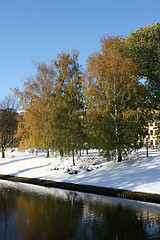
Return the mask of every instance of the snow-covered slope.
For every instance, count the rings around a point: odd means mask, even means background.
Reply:
[[[116,188],[142,192],[156,193],[160,194],[160,150],[149,150],[149,156],[147,159],[145,150],[141,150],[137,153],[132,154],[126,159],[119,164],[116,160],[108,162],[98,154],[97,150],[91,150],[88,156],[84,153],[82,153],[82,157],[78,156],[75,159],[76,165],[77,166],[73,167],[71,158],[64,157],[62,160],[60,157],[51,156],[50,158],[45,158],[45,153],[42,152],[37,155],[28,151],[23,152],[19,152],[16,150],[12,151],[8,149],[6,152],[6,159],[0,159],[0,174],[5,174],[24,177],[45,179],[63,182],[68,182],[82,184]]]

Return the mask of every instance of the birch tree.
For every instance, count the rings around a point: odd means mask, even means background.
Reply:
[[[84,134],[82,122],[83,120],[83,111],[84,109],[82,92],[81,85],[81,80],[82,72],[81,67],[78,62],[78,57],[79,53],[74,50],[70,53],[63,53],[59,55],[57,59],[54,63],[56,75],[56,79],[54,93],[52,96],[52,99],[50,109],[50,119],[48,127],[51,131],[52,141],[54,148],[62,153],[69,154],[71,153],[73,158],[73,165],[75,165],[74,156],[76,151],[77,151],[82,147],[84,139]]]
[[[14,89],[15,93],[20,99],[20,104],[22,105],[24,112],[23,117],[19,125],[19,129],[18,133],[21,135],[21,139],[20,148],[37,148],[39,147],[43,149],[47,150],[47,157],[48,155],[48,150],[50,147],[50,140],[46,126],[47,124],[49,114],[48,110],[49,102],[54,90],[54,78],[55,76],[53,64],[48,65],[44,63],[36,63],[37,72],[34,77],[32,76],[26,79],[23,86],[23,90],[18,89]]]
[[[146,113],[144,109],[146,88],[143,85],[139,83],[138,69],[137,65],[130,60],[127,47],[124,44],[123,40],[119,37],[108,37],[107,40],[104,36],[101,41],[101,51],[93,53],[92,55],[88,57],[86,71],[84,77],[83,83],[85,103],[87,107],[87,114],[91,129],[90,131],[95,139],[96,145],[99,149],[102,149],[105,155],[116,154],[118,155],[118,162],[122,161],[122,153],[136,147],[137,149],[140,145],[141,141],[145,135],[145,128],[147,120]]]

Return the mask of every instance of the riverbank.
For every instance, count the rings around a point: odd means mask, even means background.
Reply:
[[[90,151],[88,156],[84,151],[81,157],[79,156],[75,157],[76,164],[73,168],[71,158],[64,158],[62,159],[58,156],[52,156],[49,158],[45,158],[45,153],[40,151],[37,155],[28,151],[22,152],[15,151],[7,149],[6,154],[6,158],[0,160],[0,169],[1,179],[16,181],[20,181],[45,186],[55,187],[84,192],[100,194],[104,195],[121,197],[138,200],[160,203],[160,150],[149,150],[149,156],[147,159],[145,149],[132,154],[126,159],[120,163],[114,160],[108,162],[100,156],[99,156],[97,151]]]
[[[118,189],[101,187],[92,186],[88,185],[76,184],[62,182],[58,182],[46,180],[29,178],[17,177],[6,175],[0,175],[0,179],[15,182],[19,182],[23,183],[32,184],[40,186],[56,188],[80,192],[87,193],[97,194],[106,196],[122,198],[127,199],[136,200],[146,202],[156,203],[160,204],[160,194],[155,194],[139,192],[135,192],[122,189]]]

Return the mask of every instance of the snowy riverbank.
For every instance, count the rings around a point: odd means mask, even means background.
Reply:
[[[89,151],[88,157],[84,151],[81,157],[77,156],[75,159],[76,165],[75,167],[72,166],[72,162],[71,158],[64,157],[62,160],[60,157],[51,156],[50,158],[45,158],[46,153],[41,152],[37,155],[28,151],[22,152],[7,150],[6,153],[6,158],[0,160],[0,174],[11,175],[21,177],[35,178],[55,181],[62,182],[67,182],[81,184],[98,186],[115,188],[120,189],[124,189],[134,191],[152,193],[156,193],[160,194],[160,150],[149,150],[149,158],[146,157],[146,150],[141,150],[136,153],[131,155],[126,159],[120,163],[117,163],[117,161],[112,161],[108,162],[100,156],[99,156],[97,151],[93,150]],[[75,172],[76,170],[77,174],[71,174]]]

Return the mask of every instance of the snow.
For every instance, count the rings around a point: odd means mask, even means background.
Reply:
[[[149,150],[149,157],[146,157],[146,150],[142,149],[135,153],[130,154],[125,160],[119,163],[116,160],[108,161],[98,154],[98,151],[94,150],[90,150],[88,155],[84,152],[82,152],[82,156],[77,155],[75,158],[76,166],[72,166],[72,158],[70,157],[51,156],[50,158],[46,158],[46,153],[42,151],[38,151],[38,156],[34,151],[33,153],[28,150],[20,152],[16,149],[6,149],[6,158],[0,160],[0,174],[17,176],[22,177],[34,178],[50,180],[61,182],[68,182],[80,184],[90,185],[123,189],[141,192],[156,193],[160,194],[160,150]]]

